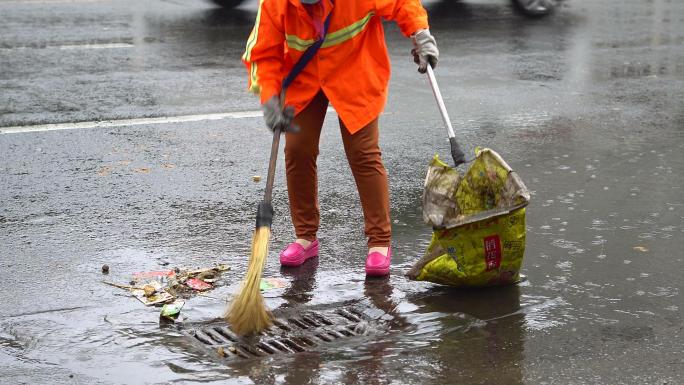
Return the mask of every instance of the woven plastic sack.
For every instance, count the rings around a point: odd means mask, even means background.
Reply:
[[[410,279],[425,281],[454,286],[489,286],[515,283],[519,281],[525,246],[525,210],[530,198],[529,192],[520,178],[497,153],[489,149],[477,149],[476,158],[463,176],[456,170],[441,162],[436,155],[428,168],[423,195],[423,220],[434,228],[432,239],[423,257],[415,263],[407,275]]]

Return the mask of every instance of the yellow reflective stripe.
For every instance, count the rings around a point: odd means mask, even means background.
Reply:
[[[336,31],[328,34],[327,35],[321,47],[325,48],[340,44],[354,37],[364,30],[370,19],[374,16],[374,12],[370,12],[362,19]],[[302,39],[294,35],[286,35],[286,40],[288,47],[300,51],[304,51],[315,42],[313,39]]]
[[[255,93],[259,93],[261,88],[258,83],[257,66],[256,62],[250,62],[251,58],[251,54],[253,49],[257,42],[259,29],[260,20],[262,9],[263,4],[265,0],[260,0],[260,2],[254,26],[247,41],[245,53],[243,54],[242,59],[250,64],[250,91]]]
[[[251,79],[250,83],[251,85],[249,91],[256,94],[260,94],[261,92],[261,87],[259,83],[258,84],[257,69],[257,63],[256,62],[252,63],[251,62],[250,79]]]
[[[288,47],[292,48],[296,50],[303,51],[310,46],[315,42],[313,39],[305,40],[306,39],[301,39],[295,35],[286,35],[286,42],[288,46]]]
[[[370,12],[362,19],[346,27],[336,31],[327,35],[323,44],[322,43],[322,48],[326,48],[332,46],[343,43],[343,42],[348,40],[359,34],[366,26],[374,14],[373,12]]]
[[[265,0],[260,0],[260,2],[254,26],[252,30],[248,39],[245,52],[242,58],[246,61],[249,61],[251,58],[251,52],[257,41],[261,14],[263,4]]]

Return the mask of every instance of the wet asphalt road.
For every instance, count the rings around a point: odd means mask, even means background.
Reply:
[[[394,229],[392,278],[365,283],[363,272],[364,245],[360,207],[332,111],[324,129],[319,165],[322,220],[320,258],[302,269],[280,272],[275,255],[292,238],[282,168],[276,181],[273,239],[265,275],[286,278],[290,287],[267,293],[269,307],[334,307],[347,302],[380,310],[386,333],[296,357],[278,357],[225,366],[194,350],[179,333],[158,328],[157,310],[143,307],[120,290],[101,284],[101,264],[112,266],[107,280],[127,282],[131,272],[177,266],[205,266],[221,260],[234,267],[213,295],[220,297],[233,293],[245,267],[256,206],[264,186],[250,177],[265,174],[270,137],[258,116],[212,120],[219,113],[258,110],[257,101],[244,91],[246,78],[239,58],[255,14],[255,1],[229,12],[199,1],[54,1],[0,1],[0,293],[0,374],[3,383],[139,383],[204,382],[255,383],[664,384],[684,383],[684,351],[682,295],[684,198],[684,3],[677,1],[608,1],[568,0],[555,15],[534,21],[519,16],[504,1],[426,2],[442,55],[437,75],[458,136],[470,151],[479,145],[494,148],[517,170],[533,194],[527,217],[526,282],[517,287],[464,292],[406,280],[402,275],[425,249],[431,232],[421,221],[420,195],[425,169],[435,151],[447,155],[445,136],[429,87],[406,54],[411,47],[392,24],[386,30],[393,66],[390,96],[381,123],[381,146],[390,177]],[[188,321],[197,322],[217,318],[225,304],[209,298],[194,298],[182,309]],[[105,128],[74,128],[68,123],[112,120]],[[154,124],[140,118],[196,116]],[[46,131],[58,122],[70,130]]]

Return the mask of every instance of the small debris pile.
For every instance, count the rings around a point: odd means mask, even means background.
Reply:
[[[178,318],[186,300],[198,295],[219,300],[218,298],[203,294],[215,288],[223,272],[230,270],[229,266],[225,264],[219,264],[209,268],[189,269],[185,270],[177,268],[170,270],[147,271],[134,273],[128,285],[105,281],[102,283],[129,291],[134,297],[147,306],[161,306],[160,321],[173,322]],[[262,292],[272,291],[285,288],[288,284],[285,279],[272,277],[270,278],[262,278],[260,282],[260,288]],[[102,269],[103,274],[109,274],[109,266],[104,265]]]
[[[172,270],[154,271],[134,273],[129,285],[122,285],[110,282],[103,282],[109,285],[120,288],[129,290],[134,296],[144,304],[148,306],[153,305],[180,303],[177,299],[187,299],[197,294],[197,292],[203,292],[214,288],[214,284],[218,279],[222,273],[230,269],[227,265],[219,264],[213,267],[187,270],[182,270],[178,268]]]

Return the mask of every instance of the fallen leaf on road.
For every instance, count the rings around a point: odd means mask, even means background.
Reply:
[[[643,246],[637,246],[633,247],[634,250],[642,252],[646,252],[650,250],[649,249]]]
[[[137,173],[142,173],[147,174],[151,172],[150,168],[142,167],[140,168],[134,168],[133,171]]]
[[[111,172],[111,167],[109,166],[102,166],[98,172],[97,174],[100,176],[106,176],[110,174]]]
[[[128,165],[133,161],[129,160],[122,160],[118,162],[118,164],[124,166]]]
[[[176,167],[174,164],[162,164],[161,167],[165,169],[172,169]]]
[[[225,357],[226,355],[226,354],[223,347],[219,346],[217,349],[217,354],[221,357]]]

